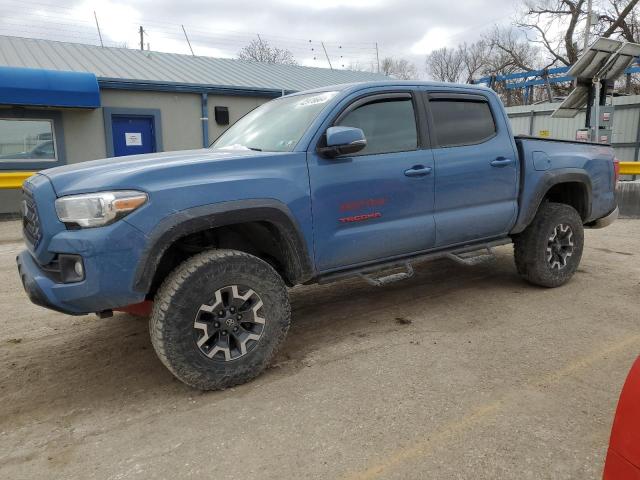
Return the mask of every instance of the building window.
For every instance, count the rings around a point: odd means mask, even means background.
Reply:
[[[58,159],[55,140],[53,120],[43,119],[28,119],[0,118],[0,163],[15,162],[56,162]]]

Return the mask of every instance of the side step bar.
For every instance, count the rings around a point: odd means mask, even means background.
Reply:
[[[479,250],[459,253],[455,252],[447,253],[447,257],[458,263],[468,266],[472,266],[484,263],[495,258],[494,247],[488,246]]]
[[[403,272],[392,273],[384,276],[375,276],[371,274],[366,274],[360,273],[359,276],[373,286],[381,287],[385,285],[410,278],[414,275],[414,271],[412,265],[407,262],[403,266],[406,270]]]
[[[323,284],[359,276],[373,286],[383,286],[394,282],[411,278],[414,274],[413,264],[443,258],[447,258],[468,266],[478,265],[494,258],[494,248],[498,246],[508,244],[512,242],[511,238],[507,237],[489,242],[459,246],[439,251],[427,253],[408,258],[394,260],[378,264],[364,266],[346,271],[339,271],[319,277],[317,283]],[[384,272],[392,272],[385,275]]]

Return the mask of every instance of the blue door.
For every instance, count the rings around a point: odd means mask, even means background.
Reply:
[[[484,95],[454,94],[428,94],[428,103],[433,125],[434,139],[435,200],[436,246],[441,247],[506,235],[514,224],[517,213],[518,175],[518,160],[510,131],[503,116],[498,114],[500,106],[494,98],[490,99]]]
[[[434,185],[433,180],[433,158],[431,150],[422,148],[422,141],[412,94],[399,92],[356,99],[330,124],[362,128],[368,145],[357,154],[330,159],[324,158],[312,148],[309,153],[309,169],[314,227],[316,264],[319,270],[326,271],[408,254],[432,248],[435,241],[435,228],[433,214]]]
[[[147,116],[136,116],[112,115],[112,128],[114,152],[114,156],[122,156],[156,152],[156,143],[155,139],[153,117]]]

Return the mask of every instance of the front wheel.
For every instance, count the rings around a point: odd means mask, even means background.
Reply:
[[[579,266],[584,246],[584,231],[581,217],[573,207],[563,204],[548,202],[542,205],[531,224],[520,234],[514,236],[514,257],[518,273],[529,282],[536,285],[547,287],[558,287],[570,280]]]
[[[199,254],[182,263],[165,281],[157,293],[150,322],[151,340],[157,355],[166,367],[179,379],[190,386],[204,390],[222,389],[246,382],[258,375],[266,366],[285,336],[290,324],[290,308],[287,290],[281,277],[269,264],[254,256],[234,250],[211,250]]]

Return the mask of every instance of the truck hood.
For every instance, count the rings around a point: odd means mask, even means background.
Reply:
[[[160,184],[165,184],[169,178],[178,183],[183,179],[197,177],[198,175],[207,176],[218,173],[223,174],[238,170],[258,159],[263,161],[262,157],[288,155],[288,153],[276,152],[260,152],[240,149],[226,150],[199,149],[192,150],[117,157],[78,163],[45,170],[40,173],[48,177],[52,184],[57,195],[61,196],[79,193],[87,193],[111,189],[136,189],[151,191]]]

